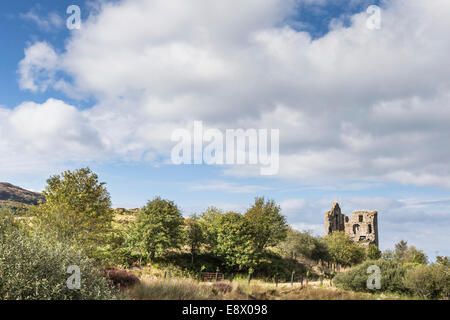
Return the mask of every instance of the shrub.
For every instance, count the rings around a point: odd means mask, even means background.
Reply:
[[[213,292],[214,291],[217,293],[227,293],[232,291],[232,286],[224,282],[216,282],[212,284],[213,288]]]
[[[8,214],[0,213],[0,299],[11,300],[58,300],[73,299],[77,300],[90,299],[115,299],[116,291],[107,279],[105,279],[90,261],[71,248],[58,243],[50,242],[42,238],[25,234]],[[67,285],[68,280],[71,275],[67,273],[68,267],[74,265],[79,266],[81,274],[81,288],[77,290],[70,290]]]
[[[131,273],[126,271],[127,270],[115,269],[109,269],[103,271],[103,275],[108,279],[117,287],[120,289],[125,289],[133,286],[139,283],[140,281],[138,277]]]
[[[382,260],[372,260],[357,266],[346,272],[336,275],[333,281],[338,288],[361,292],[372,292],[374,291],[367,288],[367,281],[370,275],[367,272],[368,267],[372,265],[377,265],[381,271],[381,288],[379,292],[407,293],[408,289],[403,285],[403,278],[408,269],[412,268],[412,266],[404,265],[402,263],[398,262]]]
[[[408,271],[405,276],[403,282],[405,287],[409,289],[414,294],[426,299],[450,298],[450,275],[449,268],[442,265],[434,264],[429,266],[421,265],[415,267]]]

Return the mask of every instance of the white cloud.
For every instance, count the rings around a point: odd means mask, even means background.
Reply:
[[[273,189],[272,188],[255,185],[243,185],[235,183],[225,182],[227,181],[214,181],[210,182],[207,182],[200,185],[195,185],[188,188],[189,190],[194,191],[220,191],[230,193],[252,193],[264,191]]]
[[[45,42],[38,42],[25,49],[25,58],[20,61],[18,71],[20,75],[19,85],[21,89],[27,89],[34,92],[38,91],[44,91],[53,84],[56,71],[58,67],[58,56],[52,47],[52,46]]]
[[[449,151],[445,147],[450,136],[448,103],[450,95],[450,65],[446,63],[450,47],[449,28],[450,3],[444,0],[430,1],[393,0],[386,4],[382,14],[382,29],[373,31],[366,28],[366,12],[354,15],[350,27],[337,26],[322,38],[312,40],[308,33],[296,31],[282,22],[296,9],[295,1],[268,0],[264,1],[210,1],[206,2],[128,0],[117,3],[104,3],[98,13],[83,23],[83,29],[74,33],[63,52],[59,55],[48,44],[39,42],[26,49],[25,57],[19,65],[21,88],[36,91],[52,87],[78,98],[94,97],[99,103],[83,113],[97,130],[108,157],[139,159],[146,154],[152,159],[170,154],[170,129],[188,125],[194,120],[201,120],[220,129],[242,127],[280,128],[281,138],[280,177],[308,183],[365,180],[445,187],[450,187]],[[248,175],[253,171],[242,167],[228,169],[227,174]],[[65,73],[65,78],[56,77],[57,71]]]
[[[46,31],[51,31],[59,28],[63,26],[64,22],[62,18],[56,13],[55,12],[51,12],[46,15],[39,15],[35,10],[31,10],[26,13],[19,14],[21,18],[32,22],[36,24],[41,30]]]

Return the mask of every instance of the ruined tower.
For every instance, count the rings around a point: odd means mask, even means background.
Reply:
[[[325,213],[325,233],[330,234],[335,231],[343,231],[354,241],[366,247],[372,244],[378,246],[378,230],[377,211],[365,211],[367,210],[354,211],[349,217],[342,213],[338,203],[334,202],[331,210],[330,210]]]

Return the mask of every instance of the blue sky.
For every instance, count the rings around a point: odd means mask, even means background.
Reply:
[[[337,200],[346,215],[357,209],[379,210],[381,249],[391,248],[401,238],[424,250],[433,259],[436,253],[449,255],[450,199],[450,173],[448,144],[450,112],[448,103],[450,95],[447,56],[450,43],[445,12],[450,12],[450,5],[444,1],[434,5],[421,0],[414,5],[402,0],[380,1],[280,0],[211,2],[207,6],[196,0],[189,6],[178,1],[168,4],[161,1],[126,0],[122,1],[28,1],[0,2],[0,38],[3,44],[0,54],[0,151],[4,156],[1,162],[0,179],[34,190],[42,190],[48,175],[89,165],[106,182],[115,206],[138,207],[156,196],[174,200],[186,215],[201,211],[210,205],[243,213],[257,195],[277,200],[291,224],[300,229],[323,233],[323,214]],[[175,143],[169,140],[174,129],[191,127],[194,120],[219,130],[247,128],[280,129],[280,172],[273,176],[260,176],[255,168],[244,166],[170,165],[170,153]],[[68,30],[66,8],[73,3],[82,9],[82,30]],[[382,22],[380,30],[369,30],[366,25],[368,5],[380,5]]]

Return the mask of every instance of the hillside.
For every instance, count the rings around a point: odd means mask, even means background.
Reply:
[[[29,191],[19,187],[13,185],[9,183],[0,182],[0,204],[18,204],[33,205],[37,204],[41,199],[43,202],[44,198],[40,193]]]

